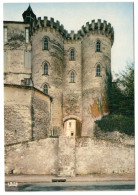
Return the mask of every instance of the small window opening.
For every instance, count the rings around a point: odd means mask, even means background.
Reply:
[[[71,122],[69,122],[69,127],[71,127]]]
[[[75,133],[71,132],[71,136],[75,135],[73,134]]]
[[[44,75],[48,75],[48,65],[47,62],[44,66]]]
[[[45,94],[48,94],[48,87],[45,83],[43,91]]]
[[[44,50],[48,50],[48,39],[45,39],[44,42]]]
[[[101,69],[100,65],[97,65],[96,70],[96,76],[100,76],[101,74]]]
[[[75,60],[75,51],[72,49],[70,52],[70,60]]]
[[[96,46],[96,52],[100,52],[101,50],[101,45],[100,41],[97,41]]]
[[[73,83],[75,82],[75,76],[74,72],[71,72],[70,77],[70,82]]]
[[[25,80],[25,84],[28,85],[30,85],[30,78],[26,78]]]

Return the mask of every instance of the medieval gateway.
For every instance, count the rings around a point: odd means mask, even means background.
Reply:
[[[28,9],[23,14],[23,22],[15,21],[4,21],[4,89],[5,101],[4,105],[5,109],[5,172],[16,174],[51,174],[61,176],[74,176],[78,174],[107,173],[130,173],[134,172],[134,145],[129,143],[116,142],[98,138],[93,135],[96,130],[94,121],[109,113],[106,97],[105,87],[107,78],[107,72],[110,73],[111,69],[111,50],[114,40],[114,30],[110,23],[101,20],[88,22],[76,34],[72,30],[70,34],[60,23],[52,18],[49,21],[47,17],[42,18],[36,16],[29,5]]]

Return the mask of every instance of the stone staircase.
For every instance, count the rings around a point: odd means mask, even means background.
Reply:
[[[60,136],[59,138],[58,155],[58,176],[64,177],[65,176],[75,176],[75,136]]]

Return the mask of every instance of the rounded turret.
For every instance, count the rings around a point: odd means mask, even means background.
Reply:
[[[108,113],[108,108],[106,102],[106,91],[105,89],[107,76],[107,72],[111,72],[111,47],[113,43],[114,37],[114,33],[113,29],[110,24],[107,24],[106,20],[102,23],[99,19],[97,23],[94,20],[90,23],[92,24],[86,23],[86,27],[83,26],[81,30],[81,34],[83,35],[82,44],[82,107],[83,113],[82,118],[83,122],[82,127],[82,135],[87,136],[93,136],[94,126],[94,121],[102,117],[103,115]]]
[[[56,28],[54,28],[55,24],[54,20],[52,17],[49,21],[45,16],[43,21],[39,16],[38,20],[34,21],[33,25],[31,38],[32,46],[32,75],[34,86],[35,87],[48,94],[53,97],[53,101],[51,111],[52,120],[51,118],[52,127],[54,130],[54,135],[58,135],[62,134],[62,96],[63,92],[62,89],[62,85],[63,63],[63,38],[60,31],[62,31],[61,27],[58,21]],[[51,135],[51,132],[49,132],[49,135]]]

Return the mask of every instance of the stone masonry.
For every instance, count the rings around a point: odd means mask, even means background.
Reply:
[[[103,115],[108,113],[108,109],[100,110],[104,107],[106,94],[105,93],[106,71],[111,72],[111,46],[113,45],[114,37],[114,31],[112,26],[105,21],[101,23],[101,20],[88,22],[76,34],[72,30],[70,34],[60,23],[52,18],[50,20],[46,17],[42,20],[40,17],[36,18],[30,6],[23,14],[24,22],[8,21],[4,22],[5,35],[7,39],[4,44],[4,80],[5,84],[26,85],[26,81],[30,80],[27,85],[32,86],[41,91],[44,91],[44,86],[46,85],[48,89],[48,94],[53,97],[52,108],[52,124],[55,136],[63,135],[64,118],[72,119],[72,115],[75,120],[79,119],[82,123],[81,136],[93,136],[94,126],[94,121],[102,117]],[[48,67],[48,71],[45,75],[44,70],[45,63]],[[44,48],[45,39],[47,42],[47,49]],[[100,43],[99,51],[97,47],[97,43]],[[99,74],[97,71],[97,66],[99,66]],[[25,34],[28,29],[29,34]],[[73,74],[73,81],[71,77]]]
[[[54,21],[54,19],[45,17],[42,19],[36,16],[29,5],[28,9],[23,14],[23,22],[15,21],[4,21],[4,77],[5,99],[4,105],[5,109],[5,114],[4,118],[5,124],[5,172],[17,174],[21,173],[28,174],[51,174],[61,176],[74,176],[77,174],[134,172],[134,145],[118,143],[118,144],[94,138],[94,133],[95,125],[94,121],[109,113],[108,106],[106,100],[106,86],[107,72],[111,73],[111,50],[114,40],[114,30],[110,23],[101,20],[88,22],[75,34],[73,30],[69,33],[59,21]]]

